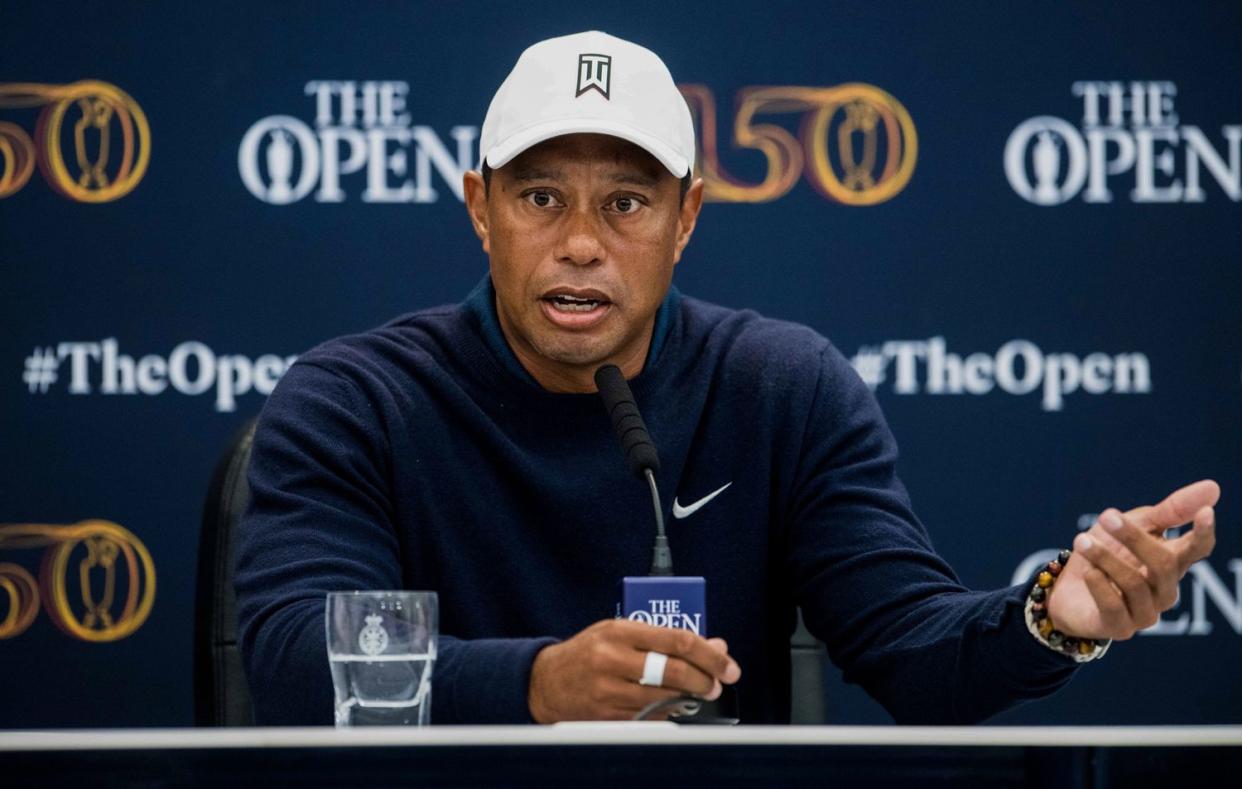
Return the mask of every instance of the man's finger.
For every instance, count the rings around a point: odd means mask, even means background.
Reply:
[[[1124,515],[1115,509],[1109,508],[1100,514],[1099,521],[1104,530],[1133,553],[1145,568],[1144,572],[1150,585],[1155,589],[1162,589],[1180,579],[1177,557],[1163,538],[1155,536],[1134,523],[1132,518]]]
[[[1213,507],[1204,507],[1195,514],[1193,521],[1194,528],[1170,542],[1178,558],[1180,571],[1184,574],[1191,564],[1209,556],[1215,546],[1215,516]]]
[[[1121,595],[1103,571],[1088,561],[1089,566],[1082,577],[1100,613],[1101,622],[1106,631],[1102,633],[1080,633],[1074,635],[1091,638],[1110,638],[1125,637],[1135,629],[1127,626],[1129,619],[1129,612]]]
[[[1090,561],[1092,565],[1105,573],[1120,590],[1131,619],[1140,627],[1148,627],[1156,622],[1158,614],[1154,594],[1158,591],[1148,584],[1148,578],[1112,552],[1098,540],[1094,540],[1087,534],[1080,534],[1074,541],[1075,551]]]
[[[1096,539],[1122,560],[1138,571],[1143,572],[1143,562],[1126,546],[1115,537],[1098,521],[1085,533]],[[1127,512],[1126,517],[1130,517]]]
[[[687,661],[671,655],[667,660],[660,687],[672,690],[686,692],[712,700],[719,696],[721,686],[718,681]],[[636,683],[643,677],[648,651],[638,650],[630,650],[631,654],[626,657],[624,675]]]
[[[1141,526],[1149,531],[1159,531],[1180,526],[1188,522],[1205,506],[1210,507],[1216,504],[1220,496],[1220,487],[1214,480],[1206,479],[1188,485],[1173,492],[1158,504],[1150,507],[1141,507],[1129,512],[1137,519]]]
[[[692,664],[705,673],[727,684],[735,683],[740,676],[740,668],[733,659],[710,644],[704,639],[687,630],[659,627],[634,622],[629,630],[632,645],[639,650],[660,652],[667,655],[680,658]]]

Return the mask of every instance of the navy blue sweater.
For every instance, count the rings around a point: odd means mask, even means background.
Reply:
[[[548,393],[518,364],[498,326],[490,280],[485,279],[463,304],[409,314],[373,331],[328,342],[302,356],[287,372],[262,410],[250,468],[251,504],[240,526],[236,580],[241,646],[259,723],[330,724],[333,697],[325,644],[324,595],[331,590],[404,588],[439,591],[442,632],[431,713],[435,723],[530,722],[526,687],[537,650],[614,614],[619,578],[646,573],[653,537],[649,491],[628,473],[598,395]],[[848,681],[859,683],[901,723],[972,722],[1059,688],[1078,665],[1034,641],[1022,619],[1023,586],[983,593],[967,590],[933,549],[894,470],[898,450],[871,393],[832,343],[805,327],[684,298],[672,289],[660,310],[647,364],[630,383],[661,454],[666,518],[675,494],[685,504],[732,482],[714,501],[685,519],[668,521],[677,574],[705,576],[711,634],[725,638],[744,673],[736,689],[740,715],[745,723],[786,722],[789,717],[789,646],[797,605]]]

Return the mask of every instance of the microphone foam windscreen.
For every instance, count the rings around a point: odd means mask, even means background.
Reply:
[[[596,371],[594,378],[617,437],[621,444],[627,465],[639,478],[643,478],[645,469],[659,470],[658,454],[639,411],[630,388],[619,368],[614,365],[605,365]]]

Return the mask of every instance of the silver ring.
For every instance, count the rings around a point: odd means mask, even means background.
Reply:
[[[657,687],[662,686],[668,658],[665,654],[649,650],[646,655],[642,677],[639,681],[640,685]]]

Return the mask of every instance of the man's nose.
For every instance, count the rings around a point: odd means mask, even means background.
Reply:
[[[576,265],[584,266],[599,262],[604,256],[604,247],[602,236],[606,229],[596,211],[589,208],[581,208],[567,213],[563,220],[563,224],[555,253],[558,260]]]

